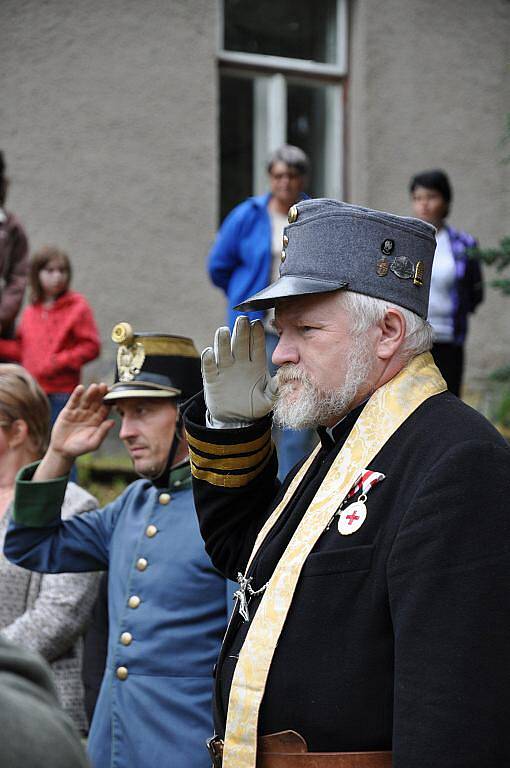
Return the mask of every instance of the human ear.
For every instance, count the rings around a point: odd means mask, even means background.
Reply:
[[[10,448],[15,448],[25,443],[28,437],[28,424],[22,419],[17,419],[11,423],[8,434],[8,443]]]
[[[384,360],[389,360],[396,354],[404,342],[406,330],[406,324],[405,319],[401,312],[394,308],[388,308],[382,320],[378,323],[377,328],[379,332],[376,344],[376,353],[379,359]]]

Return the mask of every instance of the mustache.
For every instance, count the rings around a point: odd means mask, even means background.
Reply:
[[[290,363],[285,363],[277,370],[276,375],[277,384],[279,388],[285,386],[283,385],[297,381],[301,383],[309,384],[313,383],[313,381],[309,374],[305,373],[298,365]]]

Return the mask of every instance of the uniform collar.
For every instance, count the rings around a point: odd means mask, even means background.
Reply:
[[[177,465],[173,466],[170,471],[165,470],[161,476],[152,480],[152,485],[161,490],[168,490],[172,492],[176,492],[184,490],[191,487],[192,483],[191,470],[189,458],[188,457]]]

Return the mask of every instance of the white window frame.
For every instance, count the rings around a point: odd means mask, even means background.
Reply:
[[[220,21],[219,28],[218,57],[220,64],[226,64],[237,67],[242,66],[253,68],[276,70],[286,74],[300,74],[304,73],[321,77],[341,78],[346,76],[347,72],[347,0],[337,0],[336,27],[336,34],[338,57],[338,62],[334,65],[307,60],[284,57],[230,51],[224,50],[224,5],[223,0],[219,0],[219,17]]]
[[[338,61],[335,65],[291,58],[231,51],[224,50],[224,0],[219,0],[219,19],[218,60],[221,74],[255,79],[255,105],[256,122],[254,127],[253,182],[253,194],[263,194],[267,188],[265,162],[269,153],[285,142],[287,133],[287,81],[313,86],[327,85],[330,102],[328,128],[326,139],[326,155],[329,161],[325,170],[325,195],[341,199],[343,194],[343,148],[344,144],[343,85],[347,72],[347,21],[347,0],[337,0],[336,35]]]

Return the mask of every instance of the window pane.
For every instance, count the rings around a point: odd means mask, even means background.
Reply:
[[[234,206],[252,194],[253,182],[253,174],[252,161],[254,149],[253,134],[253,117],[254,83],[252,79],[227,76],[222,76],[220,83],[220,117],[221,195],[221,221]]]
[[[337,63],[336,14],[337,0],[277,0],[224,0],[224,46],[225,50],[302,59],[323,63]]]
[[[287,91],[287,142],[303,149],[310,158],[311,172],[307,191],[312,197],[337,196],[341,190],[340,167],[336,168],[338,158],[341,138],[341,128],[339,119],[341,91],[337,86],[322,85],[312,86],[289,83]]]

